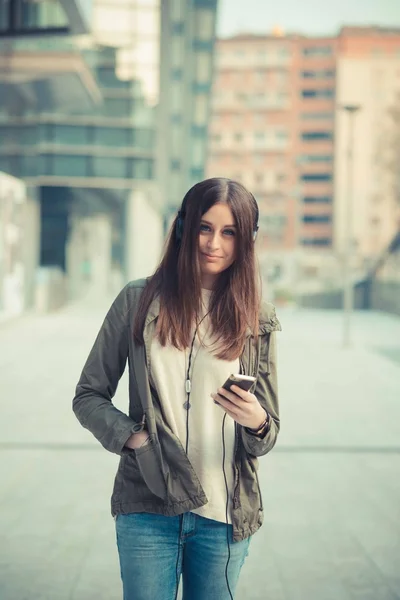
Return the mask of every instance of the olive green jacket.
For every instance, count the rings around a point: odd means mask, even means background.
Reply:
[[[134,343],[132,331],[139,298],[147,280],[139,280],[130,283],[121,291],[108,312],[87,360],[77,386],[72,408],[80,423],[92,433],[108,451],[121,455],[111,501],[112,514],[139,512],[159,513],[165,515],[177,515],[205,505],[208,500],[181,443],[163,419],[162,403],[153,387],[149,383],[148,367],[152,340],[149,325],[159,315],[159,300],[154,300],[149,308],[144,329],[144,346]],[[274,331],[281,329],[272,304],[264,304],[260,316],[259,336],[257,343],[249,333],[240,361],[241,373],[257,376],[254,393],[271,418],[269,430],[262,440],[254,436],[236,423],[236,435],[232,519],[235,541],[242,540],[255,532],[263,522],[263,508],[257,473],[258,465],[257,457],[268,453],[276,442],[279,426]],[[129,367],[129,416],[117,409],[111,402],[128,360]],[[148,431],[151,442],[136,450],[123,448],[130,435],[144,428]]]

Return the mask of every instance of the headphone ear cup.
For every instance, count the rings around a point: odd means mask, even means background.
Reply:
[[[177,241],[179,242],[182,240],[183,234],[183,219],[180,217],[182,216],[178,216],[176,223],[176,226],[175,233]]]

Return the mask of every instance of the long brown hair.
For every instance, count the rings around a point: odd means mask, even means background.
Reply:
[[[243,349],[248,327],[257,336],[260,302],[259,277],[255,256],[253,235],[257,228],[258,210],[254,197],[240,183],[224,178],[211,178],[196,184],[188,191],[183,200],[181,209],[171,226],[162,260],[154,275],[149,279],[140,299],[134,327],[134,338],[137,343],[144,344],[143,333],[147,312],[152,301],[157,295],[161,303],[157,327],[157,332],[161,345],[170,344],[181,350],[190,346],[193,333],[193,324],[201,310],[201,276],[198,250],[201,217],[216,203],[226,203],[232,211],[236,226],[236,258],[232,265],[219,275],[210,300],[210,316],[213,332],[217,342],[216,356],[226,360],[233,360],[240,356]],[[179,235],[179,225],[183,231]]]

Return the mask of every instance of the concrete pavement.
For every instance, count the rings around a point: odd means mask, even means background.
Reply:
[[[265,507],[265,525],[254,537],[236,596],[237,600],[394,600],[400,597],[400,318],[378,313],[355,313],[353,321],[353,348],[341,350],[341,314],[287,309],[278,312],[284,330],[279,334],[279,364],[282,430],[275,450],[260,461],[260,475]],[[105,312],[104,302],[91,306],[84,304],[71,307],[50,316],[27,317],[0,326],[0,600],[116,600],[122,597],[114,535],[114,524],[109,512],[109,499],[118,458],[104,451],[85,429],[81,429],[70,408],[77,378]],[[124,377],[117,392],[116,404],[125,411],[127,404],[127,381]]]

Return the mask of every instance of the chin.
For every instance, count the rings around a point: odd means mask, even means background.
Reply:
[[[218,275],[224,272],[228,267],[224,268],[208,266],[206,268],[202,269],[202,271],[204,274],[213,275]]]

